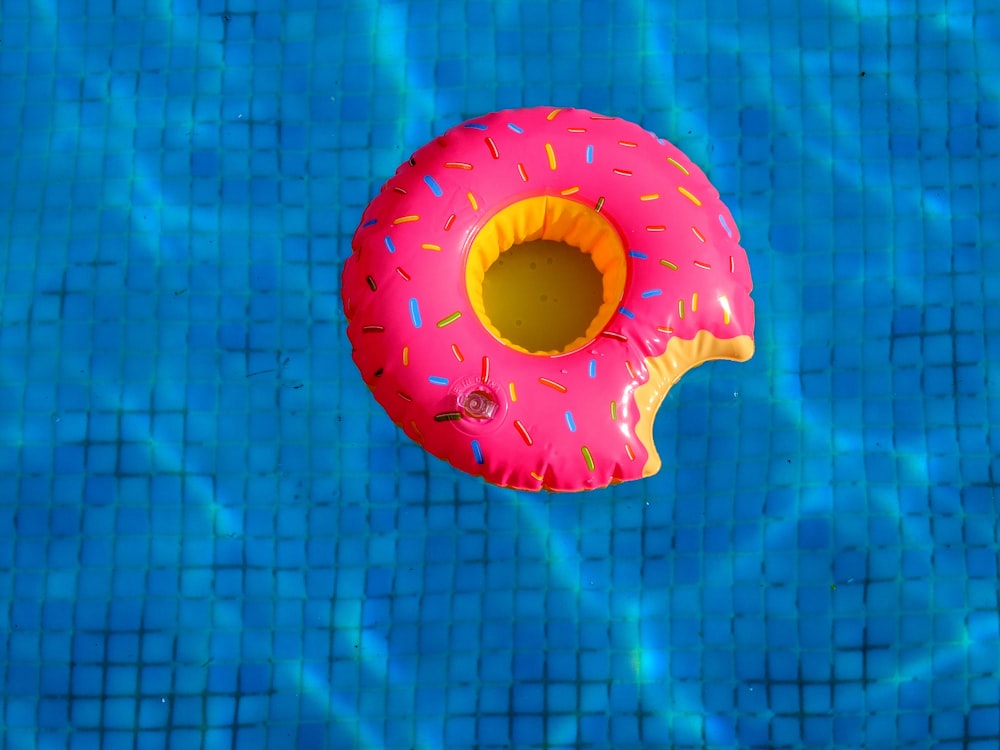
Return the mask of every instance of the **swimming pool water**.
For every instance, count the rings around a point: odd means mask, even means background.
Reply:
[[[899,3],[709,0],[705,3],[238,0],[191,2],[2,0],[0,32],[0,748],[483,748],[996,748],[1000,742],[1000,430],[1000,6],[987,0]],[[654,433],[666,465],[655,478],[585,495],[532,495],[490,488],[427,456],[398,432],[367,392],[351,361],[339,296],[339,272],[364,204],[410,152],[460,120],[500,108],[544,104],[583,107],[633,120],[678,144],[709,174],[738,220],[756,281],[757,354],[749,364],[714,363],[688,374],[664,402]]]

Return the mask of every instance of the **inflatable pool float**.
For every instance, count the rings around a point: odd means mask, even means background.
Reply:
[[[499,111],[458,125],[420,149],[400,167],[364,211],[343,271],[342,295],[355,362],[369,388],[395,424],[430,453],[496,485],[525,490],[581,491],[653,475],[662,465],[652,440],[654,417],[670,387],[688,370],[711,359],[748,360],[754,351],[750,268],[733,218],[704,174],[677,148],[633,123],[583,110],[546,108]]]

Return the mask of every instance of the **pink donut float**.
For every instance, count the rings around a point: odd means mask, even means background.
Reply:
[[[354,360],[364,380],[393,421],[428,452],[495,485],[525,490],[578,491],[650,476],[662,465],[652,440],[654,417],[670,387],[688,370],[711,359],[747,360],[754,354],[752,277],[734,220],[705,175],[679,149],[633,123],[580,110],[548,107],[501,111],[461,123],[417,151],[382,188],[363,213],[343,274],[342,292]]]

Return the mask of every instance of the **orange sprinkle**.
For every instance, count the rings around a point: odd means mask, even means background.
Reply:
[[[452,344],[451,347],[452,351],[458,362],[463,362],[464,358],[457,344]]]
[[[409,346],[404,346],[402,350],[402,360],[403,366],[408,366],[409,362]]]
[[[533,478],[540,482],[543,481],[543,476],[533,471],[529,473]]]
[[[561,191],[560,192],[561,195],[566,196],[574,194],[578,192],[580,188],[577,186],[573,186],[575,187],[568,188]]]
[[[706,238],[704,236],[696,227],[692,226],[691,229],[692,231],[699,241],[703,243],[706,242]]]
[[[519,162],[517,165],[517,169],[520,176],[523,182],[528,182],[528,177],[526,171],[523,164]]]
[[[586,128],[574,127],[569,127],[566,131],[573,133],[586,133],[587,129]]]
[[[446,162],[444,166],[448,168],[454,168],[468,170],[473,170],[473,165],[469,163],[465,162]]]
[[[646,225],[646,231],[653,232],[660,232],[665,231],[666,228],[665,225]]]
[[[526,445],[531,446],[533,442],[524,425],[520,420],[515,420],[513,424],[515,428],[522,438],[526,444]]]
[[[556,390],[562,393],[566,393],[568,389],[563,385],[552,380],[544,377],[539,377],[538,379],[540,383]]]
[[[405,216],[399,217],[393,220],[393,224],[396,225],[404,223],[413,222],[419,220],[419,215],[407,215]]]
[[[630,361],[626,361],[625,364],[628,373],[631,379],[636,380],[636,374],[633,366]]]
[[[671,327],[658,326],[656,329],[658,332],[670,335],[674,332],[673,328]]]
[[[420,441],[423,441],[423,436],[417,425],[415,420],[411,420],[410,424],[414,432],[417,436]]]
[[[635,455],[630,445],[626,442],[625,447],[626,453],[630,460],[635,461]]]
[[[638,143],[626,141],[621,141],[621,139],[618,143],[618,144],[625,147],[636,148]]]

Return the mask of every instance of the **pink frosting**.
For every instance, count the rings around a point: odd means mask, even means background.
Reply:
[[[721,340],[753,335],[754,317],[750,268],[734,221],[706,176],[675,146],[630,122],[581,110],[544,108],[501,111],[461,123],[416,152],[383,187],[365,211],[344,270],[342,291],[355,362],[375,397],[397,425],[432,454],[494,484],[524,489],[582,490],[641,477],[649,454],[634,432],[641,415],[633,394],[650,379],[647,359],[663,355],[671,338],[692,339],[702,330]],[[518,200],[540,195],[557,195],[573,186],[580,189],[567,198],[597,208],[618,229],[628,254],[627,282],[618,311],[595,341],[576,351],[553,357],[519,353],[494,338],[480,322],[467,297],[465,271],[468,248],[478,229],[496,212]],[[461,407],[473,393],[484,393],[493,404],[490,419],[472,419]]]

